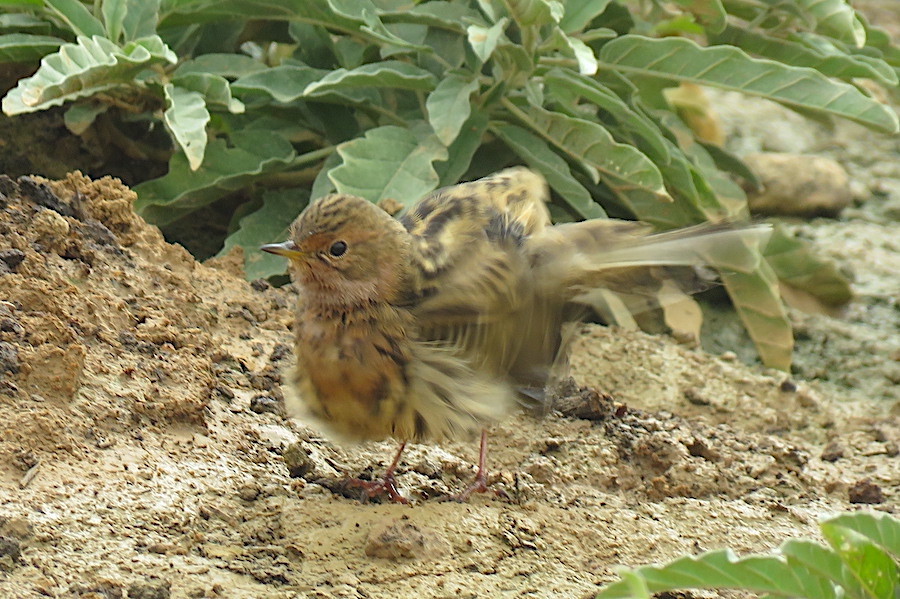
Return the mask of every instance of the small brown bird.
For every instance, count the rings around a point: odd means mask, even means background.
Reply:
[[[296,367],[290,378],[297,396],[288,398],[288,413],[296,416],[305,410],[337,436],[355,440],[398,439],[402,444],[382,481],[356,483],[370,496],[386,492],[393,501],[406,502],[395,487],[394,472],[406,442],[466,437],[481,431],[481,449],[476,482],[458,497],[486,490],[486,427],[504,417],[517,403],[517,389],[542,389],[564,353],[563,324],[580,316],[579,306],[591,303],[599,288],[641,293],[652,267],[663,265],[700,266],[719,244],[760,240],[768,235],[768,226],[722,227],[711,225],[652,235],[643,223],[615,220],[596,220],[552,226],[546,204],[550,193],[542,176],[521,167],[431,193],[397,220],[372,203],[348,194],[333,194],[313,202],[293,223],[289,241],[263,246],[263,250],[289,258],[292,277],[300,292],[295,328]]]

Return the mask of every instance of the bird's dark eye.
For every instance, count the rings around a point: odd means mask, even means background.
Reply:
[[[329,254],[335,257],[339,257],[343,255],[346,251],[348,246],[346,242],[342,241],[335,241],[329,249]]]

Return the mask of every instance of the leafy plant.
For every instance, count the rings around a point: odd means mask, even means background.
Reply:
[[[900,521],[890,515],[858,512],[840,515],[820,523],[820,529],[829,546],[806,540],[788,540],[773,554],[737,558],[731,550],[720,550],[689,557],[683,557],[661,566],[647,566],[621,572],[621,580],[605,587],[595,599],[651,599],[653,593],[682,589],[738,589],[762,593],[771,598],[822,599],[895,599],[900,591],[900,572],[897,567],[900,556]]]
[[[753,178],[740,160],[716,145],[698,139],[676,110],[675,87],[703,85],[764,97],[816,118],[844,117],[883,133],[897,131],[897,114],[871,98],[856,80],[869,79],[889,88],[897,87],[900,55],[885,33],[867,22],[844,0],[675,0],[428,0],[95,0],[0,0],[7,11],[0,19],[0,59],[22,61],[43,58],[40,68],[5,96],[2,109],[10,116],[68,103],[66,122],[74,132],[84,132],[100,114],[113,129],[117,123],[165,124],[174,146],[166,176],[137,185],[139,213],[163,227],[237,193],[243,198],[222,251],[244,246],[247,277],[266,277],[285,271],[282,259],[256,252],[258,244],[283,237],[286,225],[309,201],[334,190],[410,204],[434,188],[483,175],[513,163],[525,163],[545,175],[556,195],[552,214],[561,221],[610,215],[638,218],[665,230],[708,220],[746,218],[746,195],[729,175]],[[749,246],[728,256],[711,256],[765,363],[787,369],[794,341],[778,292],[781,261],[770,264]],[[817,263],[792,264],[788,274],[795,283],[817,271],[819,288],[830,275]],[[130,140],[124,150],[142,153],[141,145]]]

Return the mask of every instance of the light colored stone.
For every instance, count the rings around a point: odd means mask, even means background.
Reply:
[[[848,174],[840,164],[830,158],[784,153],[759,153],[746,155],[743,160],[756,173],[763,185],[763,191],[749,196],[750,210],[756,214],[799,216],[836,215],[851,203],[852,197]]]

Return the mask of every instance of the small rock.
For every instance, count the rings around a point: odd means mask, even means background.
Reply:
[[[313,471],[315,467],[315,463],[308,451],[306,451],[303,445],[299,443],[293,443],[286,448],[282,456],[284,462],[292,478],[301,478]]]
[[[257,395],[251,399],[249,407],[252,412],[259,414],[268,412],[271,413],[278,414],[282,413],[281,403],[275,398],[263,395]]]
[[[437,557],[448,553],[451,548],[450,543],[436,531],[427,527],[419,525],[411,521],[406,517],[402,517],[383,522],[372,529],[366,542],[365,551],[366,556],[396,560],[405,559],[427,559]]]
[[[849,499],[850,503],[859,504],[879,504],[884,502],[884,496],[881,487],[869,479],[864,479],[857,482],[850,487],[848,491]]]
[[[20,366],[18,350],[13,344],[5,342],[0,342],[0,373],[8,372],[14,374],[18,373],[20,369]]]
[[[65,248],[70,230],[68,221],[53,210],[42,210],[36,214],[32,222],[32,226],[35,233],[37,241],[42,245],[56,252],[61,252]]]
[[[779,386],[780,391],[787,393],[793,393],[797,391],[798,387],[794,381],[790,379],[784,379]]]
[[[171,595],[171,583],[167,581],[162,581],[155,579],[151,579],[147,582],[138,582],[131,584],[128,588],[127,595],[129,599],[169,599]]]
[[[20,250],[12,248],[8,249],[0,250],[0,262],[3,262],[8,267],[10,271],[15,272],[20,264],[25,260],[25,253]]]
[[[260,486],[254,482],[250,482],[241,486],[238,490],[238,496],[243,500],[249,502],[255,501],[260,495]]]
[[[21,547],[19,541],[13,538],[2,536],[0,536],[0,570],[4,570],[6,565],[12,566],[19,563],[21,558]]]
[[[752,194],[748,198],[751,211],[758,214],[799,216],[836,215],[851,203],[852,199],[848,174],[839,163],[826,157],[781,153],[758,153],[745,156],[744,160],[760,179],[765,189],[760,193]]]
[[[251,287],[256,291],[261,292],[265,291],[271,288],[271,285],[266,279],[260,278],[254,280],[250,282]]]
[[[844,450],[842,446],[835,442],[830,442],[825,447],[821,455],[821,460],[829,462],[834,462],[844,457]]]
[[[24,328],[16,319],[9,317],[0,318],[0,332],[10,332],[19,335],[24,332]]]
[[[21,195],[26,197],[36,204],[49,209],[55,212],[59,215],[72,217],[76,216],[75,212],[71,206],[65,203],[57,196],[53,192],[47,184],[39,182],[30,176],[23,176],[18,178],[18,184]]]

